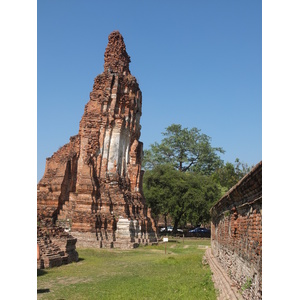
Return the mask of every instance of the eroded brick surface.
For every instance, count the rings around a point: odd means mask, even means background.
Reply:
[[[38,216],[44,219],[49,219],[66,228],[70,229],[73,235],[77,237],[79,243],[99,247],[112,247],[131,248],[140,243],[146,243],[156,242],[155,226],[149,210],[146,205],[142,190],[142,175],[141,165],[143,145],[139,140],[141,132],[140,119],[142,112],[142,94],[136,79],[130,72],[129,68],[130,58],[126,51],[125,43],[122,36],[117,30],[109,35],[107,47],[104,56],[104,72],[95,78],[89,102],[85,105],[83,117],[80,122],[78,135],[71,137],[69,142],[47,159],[45,173],[38,185]],[[94,234],[94,243],[90,238]]]
[[[44,221],[39,221],[39,224],[37,228],[37,238],[38,252],[37,267],[38,269],[49,268],[78,261],[78,254],[76,250],[76,239],[62,228],[54,225],[50,222]]]
[[[224,195],[212,209],[211,244],[213,254],[219,261],[228,274],[242,292],[244,299],[262,299],[262,162],[260,162],[236,185],[230,191]]]

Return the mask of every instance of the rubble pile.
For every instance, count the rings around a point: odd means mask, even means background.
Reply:
[[[48,222],[38,222],[40,223],[44,223],[37,226],[37,236],[38,252],[37,269],[49,268],[78,261],[78,254],[76,250],[76,238],[75,238],[64,230],[63,228],[55,226]]]

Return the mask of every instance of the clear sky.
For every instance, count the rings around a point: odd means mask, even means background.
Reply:
[[[51,156],[61,146],[69,142],[69,137],[78,133],[80,121],[96,76],[103,72],[104,54],[110,32],[117,30],[123,35],[127,51],[131,58],[130,71],[138,80],[143,97],[141,124],[141,139],[146,150],[152,142],[159,142],[166,127],[174,123],[190,128],[196,127],[212,138],[212,146],[221,147],[227,152],[221,158],[233,163],[236,157],[249,165],[256,165],[262,158],[262,2],[257,0],[238,1],[222,0],[214,1],[194,0],[184,1],[168,0],[160,1],[108,1],[44,0],[37,2],[37,181],[43,176],[46,158]]]

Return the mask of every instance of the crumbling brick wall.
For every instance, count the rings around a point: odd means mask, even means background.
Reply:
[[[213,256],[217,257],[222,266],[241,291],[244,299],[262,299],[262,162],[260,162],[243,178],[222,197],[211,210],[212,219],[211,230],[211,244]]]
[[[62,228],[57,226],[54,226],[51,221],[45,220],[39,220],[37,228],[37,269],[50,268],[78,261],[78,254],[76,250],[76,245],[77,239],[68,233]]]

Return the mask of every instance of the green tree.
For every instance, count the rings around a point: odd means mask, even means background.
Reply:
[[[213,180],[219,184],[223,193],[222,194],[226,192],[232,187],[248,173],[251,169],[247,164],[243,163],[242,164],[238,158],[237,158],[234,164],[228,162],[224,165],[218,168],[212,175]]]
[[[248,166],[248,164],[246,163],[240,162],[239,158],[236,158],[235,163],[235,171],[238,176],[238,180],[242,179],[246,174],[250,172],[250,170],[255,166]]]
[[[183,172],[188,171],[194,171],[206,175],[211,175],[216,169],[221,167],[223,163],[218,154],[225,152],[221,147],[211,147],[211,138],[203,133],[199,129],[195,128],[190,129],[183,128],[178,124],[173,124],[165,129],[167,130],[163,133],[164,137],[159,145],[158,143],[151,144],[149,150],[145,150],[144,155],[143,165],[146,170],[150,170],[156,166],[163,164],[170,164],[178,170]]]
[[[161,165],[151,170],[145,172],[143,180],[143,189],[144,193],[147,203],[150,207],[152,213],[155,218],[159,217],[159,215],[163,215],[165,220],[165,227],[167,227],[167,217],[169,214],[169,203],[173,196],[174,198],[173,191],[174,181],[177,180],[172,177],[173,168],[168,165]]]
[[[163,134],[164,137],[160,143],[151,144],[149,149],[144,152],[143,166],[146,171],[144,177],[144,193],[147,201],[155,216],[163,215],[165,218],[165,224],[168,215],[172,217],[174,222],[174,231],[176,230],[179,223],[191,222],[193,224],[198,224],[202,222],[208,222],[210,218],[209,210],[214,203],[227,191],[241,179],[244,175],[250,171],[250,168],[236,159],[235,164],[229,163],[224,164],[219,155],[225,152],[221,147],[212,147],[211,142],[211,138],[196,128],[189,129],[185,128],[178,124],[171,124]]]
[[[238,174],[236,172],[234,165],[231,163],[227,162],[225,165],[217,169],[212,176],[212,178],[222,186],[225,190],[226,191],[236,184],[238,182],[239,178]]]
[[[214,202],[220,198],[220,191],[218,186],[210,177],[192,172],[181,172],[169,164],[155,166],[152,170],[145,171],[144,182],[144,192],[147,202],[155,216],[162,215],[165,217],[165,224],[168,214],[172,217],[174,222],[173,231],[176,232],[179,224],[189,222],[196,224],[200,222],[207,222],[210,218],[209,210]]]

